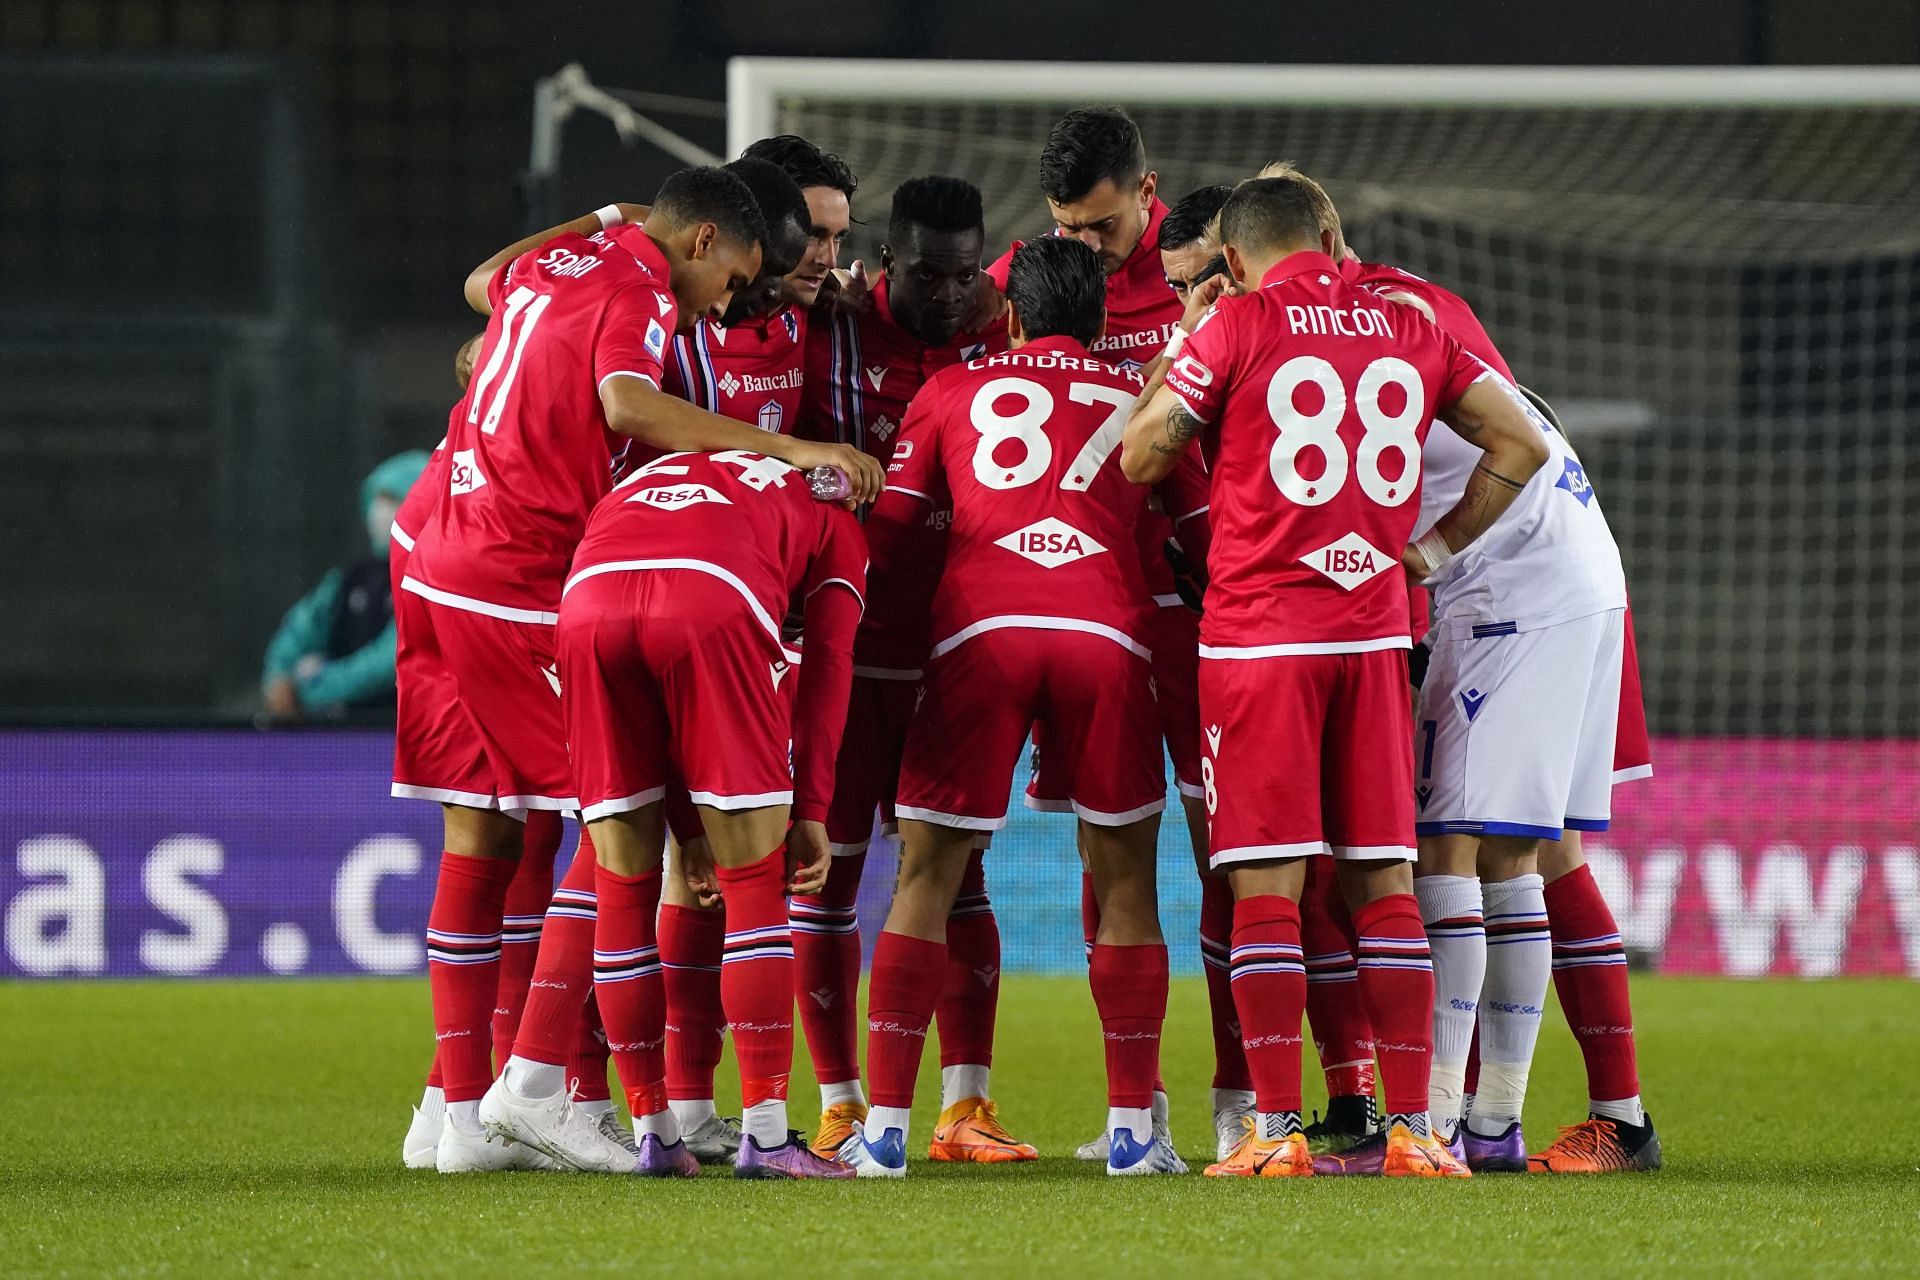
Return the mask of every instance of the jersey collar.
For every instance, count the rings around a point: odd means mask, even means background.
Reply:
[[[1055,353],[1090,360],[1094,359],[1083,344],[1069,335],[1059,334],[1046,336],[1029,340],[1020,350],[1032,353]]]
[[[658,280],[663,288],[668,288],[670,281],[670,266],[664,253],[639,224],[625,224],[610,233],[610,239],[627,249],[641,266]]]
[[[1341,272],[1328,255],[1318,251],[1306,251],[1292,254],[1278,262],[1262,276],[1260,283],[1261,289],[1298,276],[1317,272],[1333,276],[1342,276]]]

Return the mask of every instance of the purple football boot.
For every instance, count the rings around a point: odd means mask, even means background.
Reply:
[[[797,1131],[790,1131],[786,1142],[771,1149],[761,1147],[750,1135],[744,1136],[734,1162],[734,1177],[744,1179],[842,1179],[856,1177],[856,1171],[851,1166],[813,1154]]]
[[[1315,1176],[1379,1176],[1383,1172],[1387,1148],[1387,1134],[1384,1130],[1373,1134],[1341,1152],[1314,1155],[1313,1162]]]
[[[1463,1123],[1460,1133],[1464,1148],[1464,1156],[1457,1149],[1455,1153],[1475,1174],[1496,1172],[1525,1173],[1528,1167],[1528,1155],[1520,1123],[1516,1122],[1509,1125],[1500,1135],[1493,1137],[1480,1136]]]
[[[634,1171],[637,1176],[691,1178],[700,1176],[701,1166],[682,1140],[666,1145],[657,1134],[644,1134],[636,1143],[637,1159]]]

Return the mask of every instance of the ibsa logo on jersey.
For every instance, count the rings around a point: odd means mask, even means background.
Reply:
[[[1108,550],[1089,535],[1053,517],[1048,517],[996,540],[995,544],[1011,551],[1049,570]]]
[[[672,511],[710,502],[731,505],[730,499],[708,486],[698,483],[688,482],[643,489],[635,493],[626,501],[643,503],[658,509]]]
[[[1594,495],[1593,488],[1580,463],[1576,459],[1569,458],[1565,460],[1563,473],[1555,483],[1555,487],[1566,490],[1584,506],[1589,506]]]
[[[474,450],[455,450],[450,460],[450,493],[455,495],[470,493],[486,485],[487,481],[477,465]]]
[[[1345,590],[1350,591],[1388,569],[1399,565],[1399,560],[1378,550],[1356,533],[1350,532],[1341,538],[1302,557],[1301,562],[1321,573]]]

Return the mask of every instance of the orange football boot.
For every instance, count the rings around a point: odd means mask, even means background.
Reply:
[[[996,1102],[976,1097],[961,1100],[942,1111],[929,1147],[929,1158],[936,1161],[986,1163],[1022,1162],[1039,1159],[1036,1148],[1013,1138],[999,1121]]]
[[[1296,1133],[1280,1139],[1257,1138],[1254,1126],[1249,1124],[1227,1158],[1206,1168],[1204,1172],[1209,1177],[1295,1177],[1313,1176],[1314,1160],[1304,1133]]]
[[[833,1104],[822,1112],[816,1133],[808,1147],[815,1155],[825,1159],[833,1159],[843,1144],[867,1118],[868,1106],[851,1101]]]
[[[1418,1137],[1405,1125],[1394,1125],[1387,1135],[1385,1153],[1380,1173],[1388,1177],[1440,1177],[1469,1178],[1472,1172],[1457,1159],[1444,1143],[1433,1137]]]
[[[1653,1171],[1661,1167],[1661,1148],[1649,1118],[1641,1127],[1623,1126],[1608,1118],[1595,1116],[1579,1124],[1562,1128],[1557,1138],[1545,1151],[1528,1155],[1528,1173],[1582,1174]],[[1624,1140],[1629,1134],[1639,1139],[1632,1150]]]

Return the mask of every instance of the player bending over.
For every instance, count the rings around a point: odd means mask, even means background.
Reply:
[[[965,327],[980,301],[984,224],[980,192],[961,179],[935,176],[909,179],[894,191],[882,266],[866,306],[812,316],[806,373],[805,430],[864,448],[877,458],[890,457],[910,402],[935,372],[1006,348],[1005,323],[971,330]],[[890,820],[895,781],[927,643],[927,613],[938,574],[936,560],[921,572],[898,576],[883,603],[897,627],[864,627],[856,647],[854,683],[828,823],[836,860],[822,893],[795,898],[794,919],[806,922],[798,949],[806,979],[800,1001],[807,1043],[821,1091],[822,1114],[813,1150],[832,1155],[867,1114],[857,1051],[858,935],[853,908],[877,808]],[[928,1150],[936,1159],[983,1162],[1034,1160],[1038,1152],[1003,1129],[991,1104],[990,1069],[1000,970],[999,932],[976,855],[948,923],[948,981],[937,1012],[942,1054],[942,1115]],[[942,529],[950,514],[945,509],[923,513],[928,525]],[[833,945],[815,951],[818,930],[833,930]]]
[[[1153,1130],[1150,1107],[1168,986],[1167,950],[1158,926],[1154,879],[1156,836],[1165,798],[1146,624],[1153,610],[1130,546],[1147,495],[1126,483],[1112,459],[1140,380],[1088,355],[1102,324],[1103,280],[1097,255],[1071,240],[1047,239],[1022,246],[1010,264],[1008,322],[1013,350],[937,375],[917,397],[890,467],[889,487],[869,519],[876,585],[924,571],[925,512],[951,505],[953,522],[937,595],[922,703],[908,732],[897,803],[903,846],[900,882],[875,954],[869,1000],[868,1066],[874,1106],[841,1155],[863,1175],[904,1175],[909,1109],[925,1035],[945,979],[947,924],[976,836],[1003,827],[1011,775],[1031,725],[1046,722],[1054,767],[1081,822],[1103,919],[1090,966],[1105,1039],[1109,1092],[1109,1174],[1177,1173],[1185,1167]]]
[[[1128,477],[1142,484],[1163,478],[1204,428],[1217,433],[1210,584],[1201,635],[1200,692],[1212,863],[1229,871],[1235,902],[1230,972],[1256,1095],[1256,1125],[1210,1175],[1303,1176],[1317,1171],[1302,1126],[1300,1029],[1307,994],[1298,909],[1308,857],[1333,854],[1359,937],[1359,989],[1376,1032],[1388,1114],[1379,1172],[1391,1175],[1469,1176],[1429,1129],[1427,1102],[1433,978],[1409,867],[1415,851],[1407,677],[1408,603],[1403,564],[1422,575],[1478,536],[1510,503],[1547,455],[1530,420],[1456,343],[1420,317],[1384,303],[1341,280],[1309,199],[1300,185],[1267,178],[1242,184],[1221,210],[1223,252],[1244,296],[1222,298],[1143,394],[1126,427],[1123,461]],[[1420,546],[1412,546],[1423,439],[1436,414],[1484,452],[1467,493]]]
[[[427,743],[410,733],[404,713],[396,743],[395,793],[440,801],[445,815],[445,847],[429,922],[429,976],[447,1111],[436,1164],[446,1172],[507,1168],[520,1158],[507,1140],[487,1137],[476,1108],[490,1078],[488,1031],[497,989],[504,896],[522,849],[522,811],[577,808],[555,680],[553,631],[566,568],[592,506],[609,488],[614,455],[630,438],[654,448],[722,448],[765,440],[761,433],[695,409],[658,391],[661,354],[677,320],[722,312],[731,293],[757,275],[765,225],[742,183],[722,170],[691,168],[667,179],[643,225],[621,225],[625,211],[613,206],[515,246],[469,279],[469,301],[492,314],[463,415],[448,438],[447,486],[411,552],[397,612],[401,643],[433,652],[451,675],[458,713],[437,726],[458,741]],[[582,991],[572,1006],[540,1016],[541,998],[530,998],[518,1039],[546,1037],[558,1075],[577,1047]],[[876,478],[852,451],[788,441],[782,454],[798,465],[838,463],[867,488]]]
[[[721,893],[726,917],[720,995],[731,1022],[742,1079],[745,1131],[734,1169],[740,1178],[845,1177],[850,1170],[814,1156],[787,1126],[785,1096],[793,1049],[793,976],[786,894],[818,888],[829,862],[824,820],[864,588],[864,539],[848,511],[812,498],[803,475],[773,457],[733,450],[712,454],[669,453],[623,481],[598,507],[574,558],[557,629],[562,700],[583,813],[596,853],[595,993],[634,1122],[638,1149],[630,1150],[579,1115],[555,1075],[504,1074],[480,1106],[484,1123],[574,1169],[690,1177],[700,1168],[684,1144],[665,1089],[665,1010],[656,932],[666,788],[682,784],[695,802],[714,870],[688,859],[685,873],[698,890]],[[810,642],[792,717],[806,728],[796,735],[780,687],[790,674],[777,622],[794,602],[803,603]]]

